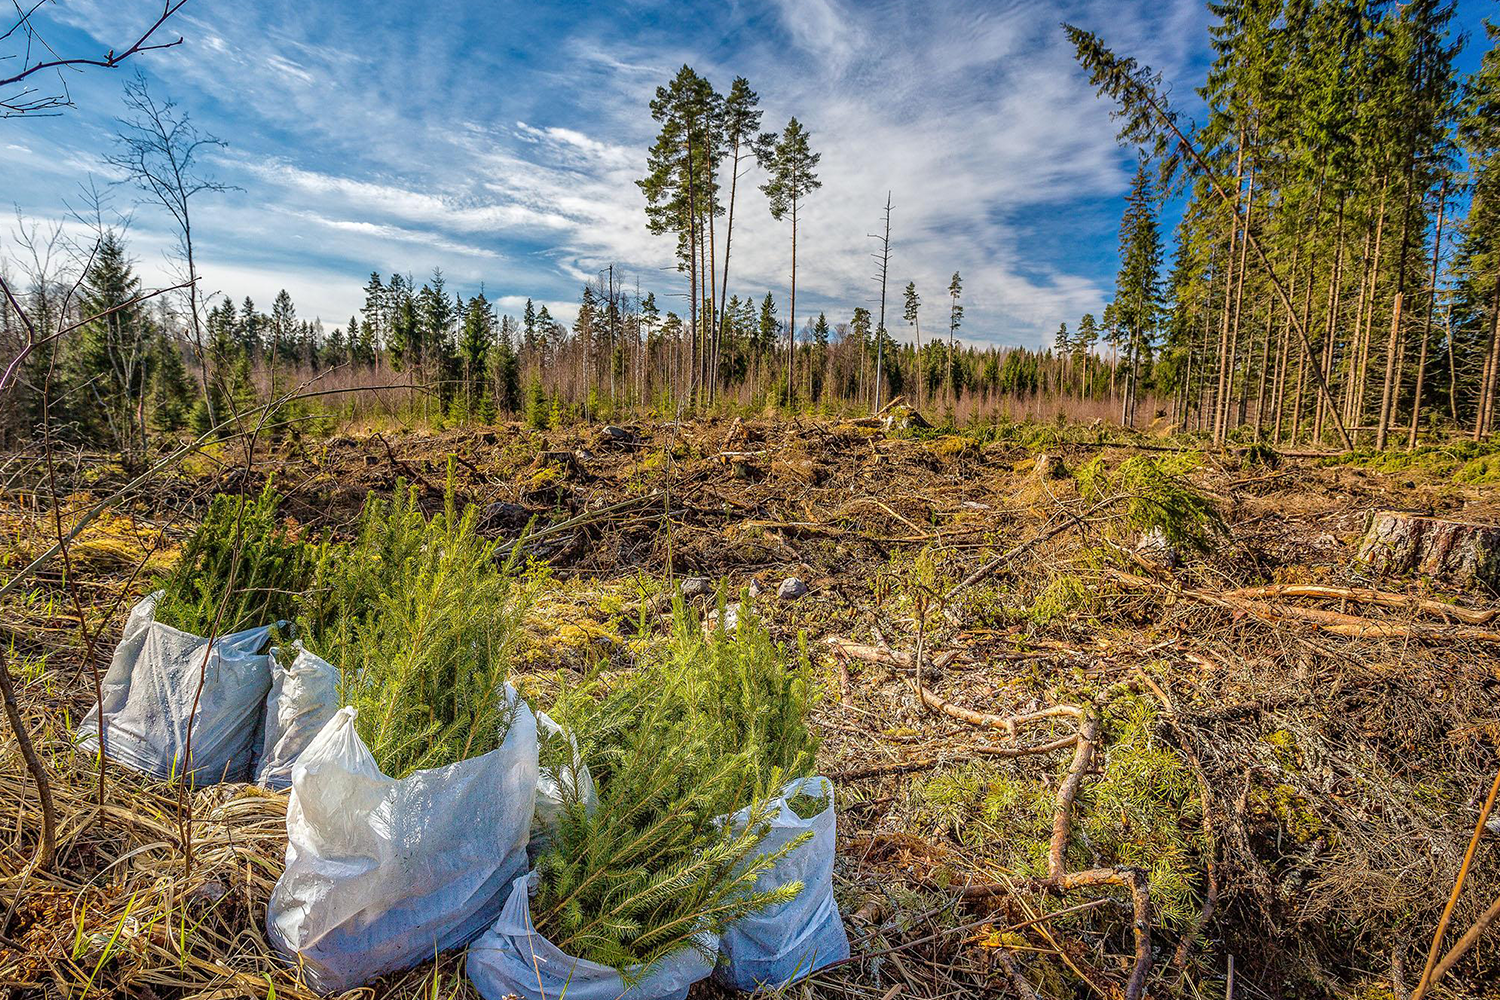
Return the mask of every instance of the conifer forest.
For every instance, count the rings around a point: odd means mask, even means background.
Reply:
[[[229,4],[219,0],[18,0],[0,20],[0,390],[0,986],[11,999],[402,998],[652,1000],[750,995],[814,1000],[1483,1000],[1500,993],[1500,9],[1488,0],[1271,0],[732,4]]]

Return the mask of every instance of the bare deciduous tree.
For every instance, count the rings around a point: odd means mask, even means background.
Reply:
[[[190,203],[194,196],[205,191],[222,192],[232,188],[200,172],[198,158],[202,151],[228,145],[221,139],[198,130],[172,100],[158,101],[150,92],[145,77],[139,73],[125,86],[125,102],[133,117],[119,119],[118,150],[105,158],[171,214],[178,231],[178,254],[183,271],[180,276],[185,286],[194,348],[211,423],[216,422],[199,310],[198,276],[194,250]],[[225,373],[215,372],[215,377],[222,378]]]
[[[13,71],[0,79],[0,118],[59,115],[63,109],[75,106],[67,86],[65,71],[80,71],[86,67],[112,69],[141,52],[171,48],[184,42],[181,36],[169,41],[151,41],[167,20],[186,4],[188,0],[167,0],[161,6],[161,12],[131,45],[123,49],[111,48],[101,56],[70,56],[59,53],[40,33],[35,16],[50,0],[38,0],[23,8],[19,0],[11,0],[16,18],[0,37],[0,45],[9,46],[9,51],[0,48],[0,64]],[[50,74],[56,74],[56,90],[44,89],[35,82]]]

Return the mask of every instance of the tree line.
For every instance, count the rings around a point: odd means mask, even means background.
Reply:
[[[1495,25],[1485,24],[1485,50],[1479,70],[1464,76],[1454,62],[1466,40],[1453,27],[1455,5],[1447,0],[1214,0],[1211,64],[1198,90],[1206,120],[1193,129],[1170,106],[1160,77],[1082,30],[1067,28],[1094,83],[1117,102],[1122,139],[1142,157],[1121,223],[1120,268],[1107,320],[1121,357],[1122,420],[1135,421],[1135,395],[1142,387],[1168,402],[1173,422],[1221,442],[1231,438],[1341,446],[1414,446],[1423,434],[1462,431],[1479,438],[1493,429],[1500,364],[1500,259],[1496,246],[1500,183],[1500,62]],[[1164,200],[1183,196],[1169,262],[1156,218]]]

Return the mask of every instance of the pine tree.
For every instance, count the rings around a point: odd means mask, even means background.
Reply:
[[[759,131],[763,113],[758,107],[758,97],[744,77],[735,77],[722,106],[722,142],[729,150],[730,191],[725,236],[724,256],[719,296],[721,335],[723,322],[727,312],[724,296],[728,289],[729,266],[737,188],[741,159],[748,152],[753,152],[760,135]]]
[[[811,151],[808,133],[794,116],[789,121],[778,139],[769,145],[763,161],[770,178],[760,189],[767,195],[771,217],[779,222],[789,216],[791,224],[791,287],[788,318],[789,340],[787,374],[788,400],[794,383],[794,332],[796,324],[795,301],[796,295],[797,247],[799,206],[809,193],[821,187],[821,182],[814,171],[822,155]]]
[[[962,291],[962,282],[959,271],[955,271],[950,280],[948,291],[950,298],[949,341],[949,362],[947,368],[947,381],[950,405],[955,404],[957,397],[957,378],[959,370],[955,344],[956,331],[962,326],[963,308],[960,302]]]
[[[636,182],[647,198],[647,228],[652,234],[676,233],[679,268],[689,274],[689,330],[694,339],[693,384],[698,387],[706,352],[698,352],[699,304],[706,299],[700,253],[706,243],[701,225],[705,217],[718,211],[711,184],[710,152],[718,137],[717,98],[708,82],[685,64],[667,86],[658,87],[650,108],[653,118],[662,126],[648,155],[647,176]]]

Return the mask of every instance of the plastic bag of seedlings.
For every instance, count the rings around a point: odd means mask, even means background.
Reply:
[[[133,608],[103,680],[100,703],[91,708],[75,732],[81,750],[94,751],[98,745],[100,708],[104,719],[104,752],[108,758],[162,780],[186,778],[196,785],[250,780],[259,737],[262,712],[272,682],[265,648],[274,626],[264,626],[208,640],[156,621],[155,613],[161,590],[146,597]],[[190,727],[192,761],[185,761]]]
[[[298,758],[292,770],[292,789],[288,805],[286,867],[268,902],[267,927],[270,941],[301,968],[307,982],[321,992],[337,993],[433,957],[436,952],[464,945],[495,920],[516,877],[525,871],[538,770],[537,721],[510,686],[505,686],[512,715],[501,746],[483,755],[395,779],[384,775],[355,729],[355,708],[341,708]]]
[[[542,759],[547,760],[549,745],[557,751],[563,763],[551,766],[543,764],[539,771],[535,809],[527,853],[534,859],[545,850],[562,813],[565,801],[581,801],[591,815],[598,802],[596,787],[588,767],[582,760],[577,741],[544,712],[537,712],[539,742],[543,748]]]
[[[531,920],[530,899],[535,890],[537,874],[519,877],[495,925],[468,948],[465,964],[468,977],[485,1000],[506,1000],[513,997],[523,1000],[683,1000],[692,984],[705,978],[712,972],[716,942],[711,935],[704,934],[697,947],[688,946],[667,955],[628,983],[618,970],[570,955],[537,932]]]
[[[291,786],[292,769],[296,760],[339,709],[337,697],[338,671],[336,667],[307,650],[299,640],[290,646],[271,649],[269,661],[271,688],[265,702],[264,734],[255,771],[256,784],[283,791]]]
[[[714,979],[738,989],[779,988],[850,955],[847,936],[832,893],[832,873],[835,856],[835,819],[832,783],[827,777],[817,776],[794,780],[783,787],[761,850],[771,854],[810,831],[813,836],[760,876],[755,889],[766,891],[801,880],[804,889],[793,899],[737,920],[721,935],[719,960]],[[742,823],[749,817],[746,809],[733,817]],[[798,813],[813,813],[806,819]]]

